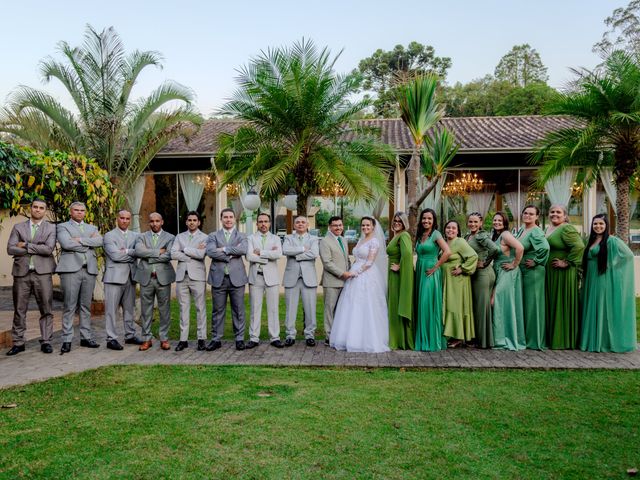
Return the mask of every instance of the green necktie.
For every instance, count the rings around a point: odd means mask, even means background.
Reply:
[[[261,241],[263,251],[264,250],[266,242],[266,234],[262,234],[261,237]]]
[[[225,230],[224,232],[225,240],[228,244],[230,237],[231,233]]]
[[[78,226],[79,230],[83,233],[84,233],[84,223],[80,223]],[[85,253],[83,253],[83,257],[84,261],[83,260],[83,265],[87,265],[87,254]]]
[[[193,234],[190,233],[189,236],[189,243],[191,243],[193,239]]]
[[[344,255],[345,251],[344,245],[342,239],[343,238],[339,236],[338,238],[337,236],[338,243],[339,243],[341,248],[343,252]]]
[[[155,248],[157,246],[158,240],[158,235],[157,233],[153,233],[152,238],[152,246]]]
[[[83,233],[84,233],[84,224],[82,223],[78,225],[79,230]]]
[[[38,224],[32,224],[31,227],[31,239],[33,239],[34,238],[36,233],[39,226]],[[34,269],[33,258],[31,254],[29,257],[29,266],[30,270]]]

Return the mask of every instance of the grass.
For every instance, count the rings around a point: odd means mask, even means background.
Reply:
[[[17,407],[0,411],[0,478],[118,478],[129,479],[174,478],[293,478],[297,479],[408,478],[501,478],[540,479],[626,478],[626,469],[640,466],[640,371],[472,371],[432,370],[428,371],[182,366],[132,366],[104,368],[35,384],[0,391],[0,404],[16,403]]]

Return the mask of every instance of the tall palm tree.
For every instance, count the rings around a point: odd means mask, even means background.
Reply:
[[[49,93],[26,86],[20,86],[13,93],[6,108],[0,112],[0,130],[12,134],[23,143],[40,150],[55,149],[82,154],[96,159],[120,185],[125,191],[132,185],[160,149],[172,138],[193,133],[202,120],[192,107],[194,95],[191,90],[177,83],[165,82],[147,97],[132,102],[131,93],[140,73],[148,66],[162,67],[162,57],[158,52],[150,51],[126,53],[120,38],[112,27],[98,33],[88,24],[82,47],[72,47],[63,41],[58,45],[64,61],[47,58],[40,62],[40,69],[44,80],[57,79],[66,89],[75,107],[74,111],[67,109]]]
[[[357,78],[334,74],[334,66],[339,55],[332,59],[327,47],[319,51],[311,41],[303,40],[289,48],[277,48],[263,52],[239,72],[239,88],[220,112],[247,122],[233,135],[224,134],[219,137],[219,151],[216,161],[217,168],[224,171],[223,183],[259,184],[262,192],[272,198],[294,187],[297,194],[297,212],[306,215],[308,198],[320,190],[336,184],[352,199],[373,202],[380,193],[389,194],[387,179],[394,160],[393,150],[379,140],[375,132],[356,126],[353,121],[369,104],[366,100],[351,102],[348,98],[357,88]]]
[[[550,133],[544,139],[534,157],[534,161],[543,162],[539,175],[542,183],[570,166],[588,166],[592,176],[605,166],[613,166],[617,194],[616,203],[617,224],[615,233],[626,242],[629,238],[629,195],[630,181],[637,169],[640,156],[640,61],[636,56],[620,51],[612,53],[598,69],[591,71],[584,69],[574,71],[578,76],[571,91],[560,95],[549,107],[549,113],[574,116],[580,122],[577,126]]]

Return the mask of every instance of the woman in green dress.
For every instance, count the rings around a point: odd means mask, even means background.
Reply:
[[[546,237],[550,247],[549,259],[546,268],[546,330],[548,346],[552,349],[576,349],[578,340],[579,322],[578,269],[581,262],[584,246],[580,236],[575,227],[568,223],[568,215],[566,209],[560,205],[552,205],[549,211],[550,224],[547,228]]]
[[[475,337],[471,285],[470,276],[475,272],[478,259],[477,254],[461,236],[461,231],[458,222],[451,219],[444,227],[445,237],[451,253],[442,267],[443,278],[444,324],[444,334],[449,340],[448,347],[455,348],[464,343],[472,341]]]
[[[583,255],[582,324],[579,346],[581,350],[596,352],[626,352],[636,350],[636,319],[634,290],[634,255],[625,243],[615,236],[609,236],[609,226],[607,218],[604,214],[597,214],[592,220],[591,231],[587,246]]]
[[[494,267],[496,274],[496,281],[492,299],[493,307],[493,324],[494,348],[513,350],[521,350],[526,348],[522,301],[522,294],[521,273],[519,267],[523,254],[523,248],[519,241],[509,232],[509,224],[507,216],[502,212],[497,212],[493,219],[493,234],[492,239],[500,249],[498,256],[494,262]]]
[[[414,350],[414,344],[413,299],[414,274],[413,253],[411,237],[407,230],[409,226],[407,215],[403,212],[398,212],[394,215],[391,227],[394,234],[393,239],[388,243],[387,250],[389,267],[388,278],[388,306],[389,328],[389,348],[394,349]]]
[[[493,341],[491,296],[495,281],[495,274],[491,265],[492,261],[498,254],[500,249],[491,239],[488,233],[482,229],[483,218],[479,212],[472,212],[467,219],[468,233],[465,237],[469,245],[478,254],[478,259],[476,271],[471,277],[472,296],[475,338],[475,346],[482,348],[493,348]]]
[[[520,267],[522,275],[523,291],[523,307],[526,343],[527,348],[531,349],[542,350],[546,349],[545,294],[545,266],[547,262],[550,248],[542,230],[538,225],[540,212],[536,205],[527,205],[522,211],[522,218],[523,226],[516,236],[524,248],[524,254]]]
[[[437,217],[434,210],[428,208],[421,211],[416,238],[416,248],[417,258],[415,284],[416,325],[415,342],[415,349],[423,351],[437,351],[446,349],[446,339],[443,335],[443,301],[441,272],[440,267],[447,259],[450,253],[448,244],[437,230]]]

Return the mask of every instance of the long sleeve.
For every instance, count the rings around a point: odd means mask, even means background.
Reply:
[[[321,259],[324,269],[328,272],[337,277],[342,277],[346,270],[339,268],[333,260],[329,244],[327,243],[331,240],[326,237],[319,242],[319,255]]]
[[[88,251],[89,247],[81,244],[74,240],[71,235],[67,229],[64,225],[57,225],[57,240],[60,245],[64,250],[77,252],[84,253]]]
[[[180,236],[177,236],[174,241],[171,250],[171,258],[180,261],[185,262],[189,261],[190,257],[183,251],[187,249],[183,249],[182,242]]]
[[[8,255],[15,256],[23,256],[28,253],[26,248],[20,247],[17,246],[17,243],[21,241],[18,230],[17,230],[17,225],[12,228],[7,245],[7,251]],[[54,241],[55,243],[55,236]]]
[[[302,253],[296,255],[296,261],[314,261],[319,255],[319,238],[310,238],[310,248]]]
[[[282,246],[283,255],[288,256],[292,256],[294,257],[304,252],[304,246],[298,244],[295,240],[294,235],[287,235],[284,241],[283,248]]]
[[[207,237],[206,255],[210,257],[215,261],[228,263],[231,257],[221,250],[217,250],[218,246],[217,240],[215,236],[217,232],[213,232]]]
[[[246,257],[250,263],[267,264],[268,260],[261,258],[261,256],[254,253],[254,251],[257,247],[254,244],[254,235],[248,237],[248,247]]]
[[[100,247],[103,246],[103,237],[97,229],[92,234],[93,236],[88,237],[84,237],[80,239],[80,243],[85,246],[92,248]]]
[[[460,266],[463,274],[468,275],[472,275],[476,270],[478,260],[478,256],[476,252],[469,245],[463,238],[459,238],[457,244],[458,242],[458,253],[460,254],[462,262]]]
[[[534,228],[529,235],[529,237],[532,247],[533,254],[532,258],[537,265],[546,265],[549,256],[550,246],[541,229],[537,228]]]
[[[574,267],[581,265],[582,257],[584,246],[582,239],[576,229],[572,225],[568,224],[562,227],[561,236],[562,240],[567,247],[568,253],[566,260]]]
[[[481,231],[476,234],[475,238],[478,244],[485,250],[487,254],[483,261],[484,261],[485,265],[497,257],[500,252],[500,250],[496,243],[491,240],[489,235],[486,231]]]
[[[111,234],[107,233],[104,237],[104,249],[105,253],[111,261],[118,263],[128,263],[132,261],[133,257],[120,249],[112,238]]]

